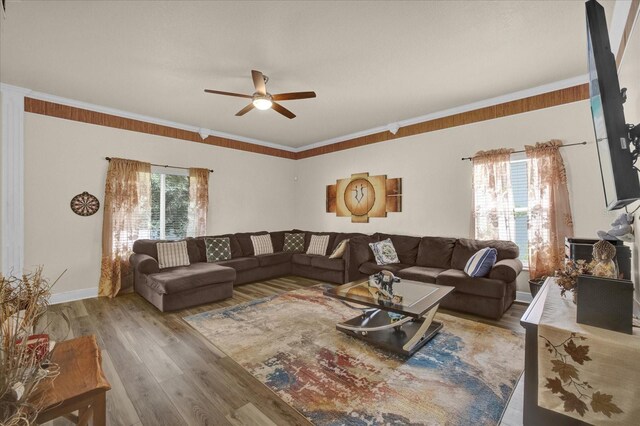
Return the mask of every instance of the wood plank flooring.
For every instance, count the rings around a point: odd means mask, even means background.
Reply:
[[[103,367],[113,389],[107,393],[108,424],[112,426],[157,425],[310,425],[307,420],[231,359],[214,346],[181,319],[185,316],[235,305],[268,296],[315,285],[318,281],[290,276],[236,287],[232,299],[170,313],[162,313],[136,294],[126,294],[113,299],[101,298],[88,299],[51,306],[51,312],[66,312],[72,322],[67,338],[94,333],[102,350]],[[519,321],[527,306],[515,304],[500,321],[483,320],[472,316],[445,311],[449,313],[522,332]],[[54,313],[50,317],[53,331],[65,335],[64,324]],[[71,424],[60,419],[48,424],[57,426]]]

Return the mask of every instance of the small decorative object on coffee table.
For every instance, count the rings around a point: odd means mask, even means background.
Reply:
[[[345,284],[325,291],[324,295],[342,300],[346,305],[362,312],[359,316],[336,325],[336,329],[349,335],[363,340],[371,344],[393,352],[408,356],[412,355],[438,333],[443,324],[433,320],[440,301],[452,291],[454,287],[433,285],[409,280],[393,282],[391,288],[391,298],[383,292],[379,285],[371,285],[369,278]]]

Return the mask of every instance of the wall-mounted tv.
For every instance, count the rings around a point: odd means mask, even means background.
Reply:
[[[617,72],[615,58],[611,51],[604,9],[596,0],[588,0],[586,4],[586,13],[588,48],[589,79],[591,110],[607,210],[618,209],[640,199],[640,182],[634,164],[635,157],[632,153],[629,132],[625,119],[623,107],[624,97],[621,93]]]

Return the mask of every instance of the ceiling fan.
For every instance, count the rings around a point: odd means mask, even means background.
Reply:
[[[251,95],[241,94],[229,92],[206,89],[204,92],[251,99],[253,101],[234,115],[241,116],[255,108],[262,110],[266,110],[270,108],[290,119],[296,118],[296,115],[275,101],[297,100],[300,99],[315,98],[316,95],[314,91],[284,93],[272,95],[266,91],[266,84],[269,78],[259,71],[252,70],[252,76],[254,85],[256,91]]]

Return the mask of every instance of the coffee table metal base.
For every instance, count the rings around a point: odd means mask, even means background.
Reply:
[[[366,309],[361,315],[336,325],[336,329],[346,334],[386,350],[407,356],[411,356],[436,335],[443,326],[441,322],[433,320],[438,307],[437,304],[421,318],[405,317],[395,322],[391,319],[386,311],[379,309]]]

